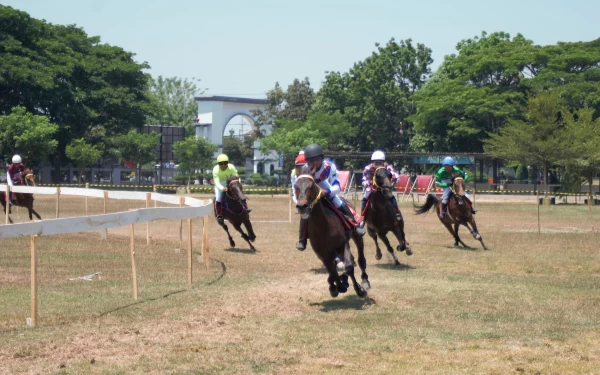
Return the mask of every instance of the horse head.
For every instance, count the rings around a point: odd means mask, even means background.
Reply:
[[[24,169],[24,170],[22,179],[24,184],[28,186],[35,186],[35,176],[33,170],[29,168]]]
[[[320,199],[322,195],[320,188],[313,177],[313,171],[308,165],[304,165],[301,169],[294,186],[295,192],[297,199],[297,204],[296,206],[303,219],[307,219],[309,216],[314,206]]]
[[[391,180],[391,173],[384,167],[378,167],[374,173],[373,182],[373,187],[379,191],[381,191],[384,196],[389,199],[393,198],[394,186]]]
[[[459,206],[460,205],[464,204],[465,188],[465,182],[463,178],[461,177],[454,177],[453,180],[452,187],[452,191],[453,193],[456,197],[458,201]]]
[[[247,199],[243,191],[242,185],[238,176],[230,176],[227,181],[228,193],[229,196],[235,200],[242,201],[246,201]]]

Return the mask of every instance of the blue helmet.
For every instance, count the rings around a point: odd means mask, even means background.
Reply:
[[[453,158],[449,156],[444,158],[442,163],[444,167],[446,165],[453,166],[454,166],[455,162]]]

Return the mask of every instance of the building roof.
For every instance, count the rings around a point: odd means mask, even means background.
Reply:
[[[267,103],[266,99],[246,98],[239,97],[219,96],[204,96],[202,97],[195,97],[195,101],[204,101],[227,102],[242,103],[253,104],[265,104]]]

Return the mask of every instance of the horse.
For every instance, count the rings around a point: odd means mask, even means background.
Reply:
[[[482,237],[478,232],[477,226],[474,219],[471,208],[471,202],[465,198],[465,180],[461,177],[453,177],[451,191],[452,193],[448,201],[448,211],[444,219],[439,219],[455,239],[455,246],[461,245],[466,248],[468,247],[460,238],[458,234],[459,226],[462,224],[469,230],[475,239],[479,240],[485,251],[487,248]],[[441,199],[430,193],[427,198],[425,203],[421,206],[415,205],[415,213],[419,215],[427,213],[434,206],[438,217],[441,212]]]
[[[396,218],[396,207],[392,204],[391,199],[393,198],[394,186],[391,180],[391,173],[384,167],[380,167],[375,170],[373,181],[373,191],[370,196],[366,207],[367,213],[367,232],[374,241],[376,245],[376,260],[382,259],[382,253],[377,240],[379,236],[394,260],[397,267],[400,263],[391,245],[386,236],[389,231],[393,232],[399,243],[396,250],[401,252],[406,250],[406,255],[412,255],[412,251],[409,246],[406,240],[404,230],[404,221],[398,221]]]
[[[244,203],[247,199],[244,193],[238,176],[230,176],[227,181],[227,188],[223,195],[222,201],[223,213],[222,212],[223,218],[228,220],[241,235],[243,239],[247,241],[252,251],[256,251],[256,248],[252,244],[256,239],[249,216]],[[225,223],[219,225],[221,225],[227,234],[231,248],[235,247],[235,243],[229,232],[228,227]],[[245,233],[241,227],[242,223],[244,225],[248,234]],[[218,215],[215,209],[215,217]]]
[[[296,206],[302,218],[308,220],[307,225],[308,236],[312,249],[328,271],[329,292],[332,297],[336,297],[341,293],[345,293],[349,286],[347,277],[351,278],[356,294],[362,298],[367,296],[367,290],[371,287],[366,270],[366,260],[364,254],[364,243],[362,237],[349,227],[345,227],[340,216],[333,209],[332,204],[323,199],[323,191],[317,184],[312,175],[310,167],[303,166],[294,186],[297,202]],[[358,284],[354,275],[354,261],[348,240],[347,230],[351,232],[352,239],[358,249],[358,263],[361,270],[361,285]],[[340,278],[338,271],[345,271]]]
[[[14,205],[22,207],[27,208],[29,216],[30,221],[34,219],[32,215],[36,216],[38,220],[42,220],[41,216],[33,209],[33,203],[34,201],[33,194],[27,193],[16,193],[16,200],[14,203]],[[21,185],[31,186],[35,186],[35,176],[32,170],[27,167],[22,174],[21,181]],[[6,214],[6,205],[7,201],[5,192],[0,192],[0,201],[2,205],[4,214]],[[10,215],[12,213],[9,205],[8,211]],[[9,216],[9,222],[13,223],[12,219]]]

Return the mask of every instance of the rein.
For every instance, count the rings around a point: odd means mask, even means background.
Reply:
[[[453,194],[457,197],[464,197],[464,194],[461,195],[457,194],[454,188],[454,186],[457,180],[465,180],[461,177],[455,177],[452,186],[450,188]]]
[[[388,169],[384,167],[377,167],[373,175],[373,179],[372,183],[373,181],[372,185],[378,189],[379,189],[383,188],[377,184],[376,178],[377,172],[381,169]]]
[[[317,202],[321,199],[322,195],[322,189],[319,189],[319,192],[316,198],[315,199],[308,207],[309,210],[313,210],[312,209]],[[313,176],[306,174],[304,174],[297,177],[297,180],[301,178],[308,178],[312,180],[316,185],[316,182]]]

